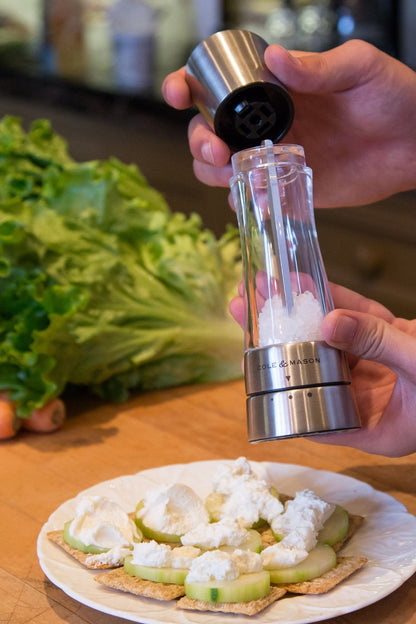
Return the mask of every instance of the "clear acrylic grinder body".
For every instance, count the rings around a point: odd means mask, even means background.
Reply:
[[[232,157],[233,173],[230,184],[239,226],[243,258],[245,347],[244,366],[247,400],[248,439],[251,443],[280,438],[302,436],[356,428],[360,426],[351,390],[349,369],[344,353],[327,345],[322,339],[321,330],[322,319],[334,307],[318,242],[314,218],[312,194],[312,173],[305,163],[304,149],[300,146],[284,144],[276,145],[267,139],[261,146],[236,152]]]

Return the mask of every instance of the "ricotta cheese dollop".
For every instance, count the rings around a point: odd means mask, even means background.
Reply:
[[[242,574],[253,572],[257,572],[262,570],[262,560],[259,554],[253,552],[237,549],[231,553],[225,552],[219,550],[207,551],[195,559],[192,564],[186,579],[186,583],[213,581],[228,581],[236,579]]]
[[[334,511],[335,505],[326,502],[312,491],[307,489],[296,493],[294,499],[286,502],[284,512],[274,518],[271,525],[273,532],[283,539],[279,542],[262,550],[263,565],[266,569],[283,568],[295,565],[306,558],[310,551],[317,545],[317,535],[326,520]]]
[[[224,503],[221,510],[221,518],[228,517],[237,518],[243,526],[250,527],[261,519],[266,520],[270,525],[274,518],[283,512],[283,504],[270,492],[270,485],[264,480],[257,477],[253,471],[246,457],[240,457],[234,463],[221,465],[213,481],[213,491],[224,496]]]
[[[284,512],[273,519],[271,525],[273,532],[284,538],[286,544],[293,546],[304,548],[309,551],[316,545],[316,536],[326,520],[334,511],[335,505],[326,502],[311,490],[305,489],[305,490],[297,492],[294,499],[286,501]]]
[[[76,506],[75,515],[69,526],[69,532],[70,536],[88,546],[94,545],[109,550],[107,552],[96,555],[89,555],[90,560],[115,565],[122,562],[135,541],[140,541],[142,537],[134,522],[122,508],[115,502],[105,497],[97,496],[86,496],[79,499]]]
[[[190,568],[194,559],[200,555],[200,550],[191,546],[181,546],[172,548],[166,544],[161,544],[153,540],[149,542],[136,543],[134,546],[131,562],[133,564],[161,568],[165,567],[178,568]]]
[[[306,549],[287,546],[283,541],[267,547],[261,553],[264,568],[270,570],[291,567],[303,561],[308,556],[309,552]]]
[[[182,535],[193,529],[199,524],[209,522],[209,517],[203,501],[190,487],[183,484],[176,483],[172,484],[164,485],[152,489],[147,492],[143,500],[143,505],[136,513],[137,517],[141,519],[144,525],[158,532],[178,535]]]
[[[186,533],[180,538],[183,545],[197,546],[203,550],[208,550],[218,548],[219,546],[226,545],[237,547],[242,544],[249,534],[248,530],[241,526],[238,520],[234,518],[225,517],[222,520],[208,524],[203,522],[192,530]]]

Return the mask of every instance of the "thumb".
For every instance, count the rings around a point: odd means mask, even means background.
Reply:
[[[332,49],[321,53],[311,53],[289,52],[277,44],[269,45],[265,52],[265,62],[273,74],[289,89],[302,93],[327,93],[346,90],[357,86],[369,76],[371,75],[379,57],[382,53],[366,42],[354,40]]]
[[[346,310],[337,309],[329,313],[323,321],[322,330],[325,341],[332,346],[347,352],[357,357],[386,365],[397,374],[415,383],[416,375],[416,338],[398,329],[391,324],[380,318],[369,314]]]

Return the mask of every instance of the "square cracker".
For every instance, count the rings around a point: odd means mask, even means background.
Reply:
[[[310,581],[288,584],[281,584],[277,586],[281,587],[292,593],[301,594],[319,594],[326,593],[347,578],[356,571],[365,565],[368,560],[364,557],[347,556],[345,557],[339,557],[337,565],[335,567],[319,577]]]
[[[191,599],[185,596],[176,603],[176,608],[188,610],[221,612],[239,614],[252,616],[257,614],[287,593],[284,588],[274,586],[268,595],[260,599],[247,602],[233,603],[214,603],[198,600]]]
[[[85,553],[81,551],[70,546],[63,538],[63,530],[56,530],[47,533],[47,537],[62,548],[75,559],[86,567],[92,569],[106,569],[119,567],[120,564],[115,565],[115,564],[102,563],[97,561],[91,560],[87,560],[92,557],[91,553]]]
[[[134,594],[139,596],[168,601],[184,595],[184,586],[177,584],[170,584],[151,581],[130,575],[122,568],[118,568],[98,575],[94,577],[95,581],[101,584],[114,589]]]

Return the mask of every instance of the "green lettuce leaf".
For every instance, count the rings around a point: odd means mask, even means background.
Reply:
[[[17,404],[18,414],[23,418],[53,397],[60,395],[68,384],[82,385],[111,400],[125,400],[131,388],[145,390],[191,383],[232,379],[241,376],[242,331],[228,313],[228,302],[235,293],[241,273],[239,239],[236,229],[230,227],[220,239],[203,227],[200,216],[171,212],[162,195],[150,186],[136,166],[123,164],[117,159],[77,163],[68,154],[65,141],[54,133],[46,120],[38,120],[26,134],[17,118],[5,117],[0,123],[0,390],[8,390]]]

